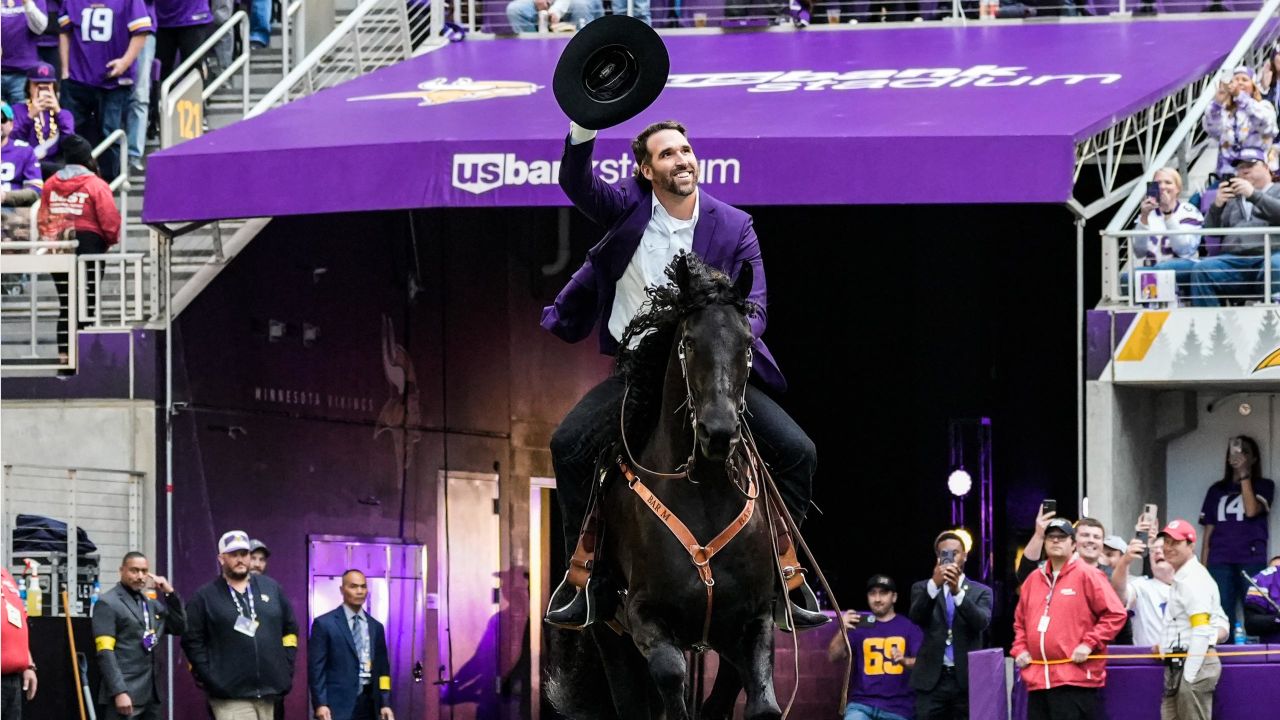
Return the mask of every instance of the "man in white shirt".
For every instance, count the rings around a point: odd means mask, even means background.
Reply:
[[[1213,623],[1214,614],[1223,615],[1217,584],[1196,558],[1194,548],[1196,537],[1194,526],[1185,520],[1179,519],[1170,522],[1159,534],[1163,541],[1164,556],[1175,571],[1165,614],[1165,621],[1157,651],[1163,654],[1186,656],[1166,658],[1161,720],[1209,720],[1212,716],[1213,696],[1221,674],[1221,663],[1214,648],[1218,640],[1218,632]]]

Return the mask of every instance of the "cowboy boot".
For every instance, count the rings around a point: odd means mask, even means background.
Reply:
[[[564,577],[551,596],[544,621],[549,624],[567,629],[581,630],[595,622],[598,608],[597,584],[592,577],[598,530],[598,509],[593,506],[584,523],[574,552]]]
[[[775,604],[775,621],[780,629],[786,632],[801,631],[819,627],[831,621],[830,617],[821,612],[816,597],[805,581],[806,570],[800,565],[789,532],[782,527],[777,534],[779,554],[778,560],[785,583],[780,600],[790,604],[790,622],[786,610],[781,601]],[[791,600],[793,592],[799,603]]]

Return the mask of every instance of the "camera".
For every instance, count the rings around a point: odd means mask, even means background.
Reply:
[[[955,564],[957,559],[957,551],[954,549],[948,549],[946,550],[942,550],[939,554],[939,565]]]

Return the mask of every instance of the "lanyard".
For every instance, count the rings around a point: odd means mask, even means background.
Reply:
[[[256,621],[257,618],[253,590],[252,582],[250,581],[248,586],[247,595],[250,617],[251,620]],[[238,615],[244,616],[243,608],[240,602],[239,595],[235,590],[228,585],[234,604],[235,603]]]

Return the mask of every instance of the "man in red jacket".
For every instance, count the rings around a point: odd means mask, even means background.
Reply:
[[[1127,612],[1103,572],[1075,557],[1075,530],[1067,520],[1055,517],[1047,526],[1044,535],[1044,547],[1047,561],[1023,583],[1014,620],[1015,637],[1011,652],[1028,688],[1028,720],[1091,720],[1096,717],[1097,690],[1105,684],[1105,660],[1088,658],[1105,652],[1107,642],[1113,639],[1125,623]]]
[[[0,634],[0,675],[2,682],[3,693],[0,699],[0,715],[6,720],[21,720],[24,700],[30,701],[35,697],[37,686],[36,668],[28,647],[28,621],[25,605],[18,588],[8,570],[0,566],[0,590],[5,616]]]

